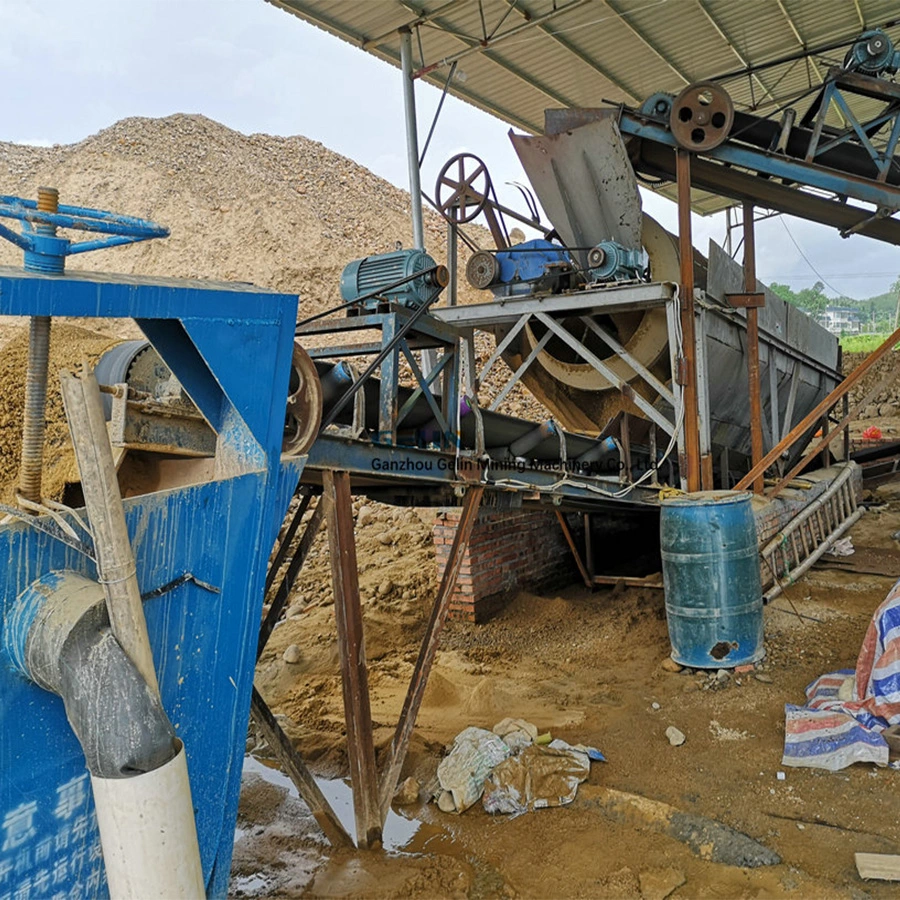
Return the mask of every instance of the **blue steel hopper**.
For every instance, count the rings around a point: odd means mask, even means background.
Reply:
[[[0,269],[0,316],[133,317],[216,435],[206,474],[188,485],[131,497],[123,502],[164,707],[186,751],[207,895],[224,898],[227,891],[267,559],[307,458],[281,454],[298,297],[267,292],[249,285],[62,272],[68,243],[47,232],[36,248],[28,226],[17,243],[30,253],[58,252],[60,264]],[[39,687],[16,666],[28,598],[54,589],[74,574],[97,581],[90,543],[68,539],[51,516],[7,509],[11,514],[0,526],[0,586],[0,896],[95,897],[107,894],[105,871],[84,752],[69,725],[61,698]],[[49,228],[98,226],[106,233],[93,248],[166,233],[128,219],[118,241],[113,214],[63,208],[44,214],[20,198],[3,198],[3,213]]]

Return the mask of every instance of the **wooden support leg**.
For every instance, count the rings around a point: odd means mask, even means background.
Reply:
[[[266,579],[264,596],[267,596],[281,567],[285,560],[291,544],[311,501],[312,495],[308,487],[304,486],[299,489],[300,502],[295,510],[278,546],[275,556],[268,570]]]
[[[267,642],[284,609],[291,590],[310,550],[324,518],[329,502],[323,495],[316,507],[287,570],[286,574],[270,604],[269,610],[261,626],[257,650],[257,660],[260,658]]]
[[[323,476],[324,495],[327,505],[326,516],[329,540],[347,739],[358,847],[368,849],[381,843],[382,821],[379,809],[374,747],[358,577],[349,473],[341,471],[324,471]]]
[[[277,721],[263,698],[254,686],[251,703],[251,714],[266,741],[278,758],[282,768],[292,781],[331,844],[336,847],[353,847],[353,843],[331,806],[322,793],[317,783]]]
[[[474,485],[469,488],[464,501],[461,515],[419,653],[391,747],[391,754],[381,780],[380,807],[382,822],[386,819],[406,756],[409,743],[437,649],[440,635],[449,611],[450,599],[455,587],[484,492],[483,485]]]
[[[573,555],[580,574],[586,586],[590,589],[593,585],[593,581],[587,570],[576,545],[564,515],[561,511],[555,509],[555,512],[564,536]]]

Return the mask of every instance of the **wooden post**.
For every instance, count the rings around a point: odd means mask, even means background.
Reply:
[[[327,504],[326,517],[329,540],[346,728],[348,753],[353,794],[357,842],[358,847],[368,849],[381,843],[382,823],[379,810],[374,746],[361,609],[349,476],[348,472],[325,470],[323,474],[323,495]]]
[[[555,512],[564,536],[575,560],[577,567],[586,587],[591,588],[594,584],[582,560],[573,536],[563,513],[557,508]]]
[[[319,501],[305,530],[290,562],[286,574],[272,600],[267,614],[261,626],[258,640],[257,661],[261,656],[267,642],[287,603],[290,593],[321,526],[329,501],[323,496]],[[298,518],[302,518],[302,513],[298,508]],[[277,556],[272,568],[279,562]],[[301,509],[305,507],[301,503]]]
[[[746,308],[747,326],[747,355],[751,442],[751,465],[755,468],[763,456],[762,414],[761,405],[759,351],[758,310],[754,305]],[[754,210],[753,203],[744,202],[743,209],[744,251],[744,291],[749,294],[757,291],[755,248]],[[761,473],[752,481],[752,490],[759,495],[763,492],[764,484],[763,474]],[[775,364],[770,350],[770,365]]]
[[[440,634],[446,621],[450,604],[484,491],[484,486],[477,484],[469,487],[465,498],[461,515],[425,633],[392,743],[390,757],[381,780],[380,801],[380,813],[382,822],[386,819],[406,756],[410,739],[426,688],[429,675],[438,646]]]
[[[678,206],[680,267],[681,280],[680,289],[680,311],[682,338],[682,372],[672,374],[677,379],[680,374],[683,386],[684,424],[684,458],[680,460],[681,471],[686,474],[687,491],[698,491],[701,487],[699,413],[696,372],[696,344],[694,314],[694,271],[691,226],[691,163],[689,151],[679,148],[676,152],[676,167]]]
[[[278,723],[265,701],[254,686],[251,701],[251,714],[266,741],[279,760],[282,767],[297,789],[299,794],[307,805],[331,844],[336,847],[353,847],[353,843],[334,811],[288,737]]]

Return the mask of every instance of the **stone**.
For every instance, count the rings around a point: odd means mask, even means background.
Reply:
[[[660,664],[660,668],[664,671],[672,673],[680,673],[684,668],[678,663],[674,661],[671,657],[665,657]]]
[[[886,403],[879,406],[878,413],[879,417],[884,418],[897,416],[898,412],[898,407],[891,403]]]
[[[728,670],[724,669],[719,669],[715,674],[715,680],[721,683],[724,683],[730,680],[731,674]]]
[[[657,711],[661,709],[661,707],[659,703],[655,701],[651,703],[651,708],[655,711]]]
[[[872,419],[877,418],[878,414],[878,407],[874,405],[869,405],[865,407],[861,418],[866,419]]]
[[[356,525],[361,528],[365,527],[375,521],[376,517],[376,512],[373,506],[364,506],[359,509]]]
[[[291,644],[284,650],[283,657],[284,661],[289,664],[296,664],[300,662],[301,656],[301,652],[300,647],[296,644]]]
[[[767,684],[773,684],[773,679],[769,676],[762,673],[756,673],[754,676],[756,680],[762,683]]]
[[[671,746],[679,746],[685,743],[686,737],[679,729],[674,726],[669,726],[666,730],[665,734]]]
[[[378,539],[381,544],[385,546],[391,546],[394,542],[394,534],[390,531],[386,531],[378,536]]]
[[[437,803],[438,807],[442,812],[451,813],[456,811],[456,807],[451,792],[445,790],[438,796]]]
[[[398,787],[394,795],[394,803],[400,806],[408,806],[417,803],[419,798],[420,784],[414,777],[408,777]]]
[[[393,582],[389,579],[385,579],[379,586],[378,590],[378,594],[380,597],[384,597],[391,593],[394,587]]]
[[[673,868],[653,870],[640,873],[639,878],[640,889],[642,900],[664,900],[668,897],[679,887],[685,884],[686,878],[682,872]]]

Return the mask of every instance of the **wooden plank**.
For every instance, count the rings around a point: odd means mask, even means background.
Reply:
[[[898,328],[829,394],[822,400],[778,443],[735,485],[735,490],[744,490],[774,462],[814,425],[820,416],[826,413],[847,394],[865,377],[876,362],[893,349],[900,339],[900,328]],[[813,453],[822,447],[817,446]],[[787,479],[794,478],[793,473]]]
[[[278,723],[265,701],[254,686],[251,701],[251,714],[266,741],[279,760],[282,768],[296,787],[300,796],[307,805],[330,843],[336,847],[354,847],[353,842],[292,743]]]
[[[586,587],[590,588],[592,585],[592,580],[582,560],[579,552],[564,515],[560,510],[556,509],[555,512],[562,531],[574,558],[578,569]]]
[[[861,878],[891,881],[900,881],[900,855],[865,853],[856,852],[855,859],[858,872]]]
[[[406,756],[410,739],[426,688],[429,675],[438,646],[440,634],[449,612],[450,600],[456,584],[485,488],[480,484],[471,486],[466,494],[461,515],[425,633],[392,743],[390,756],[382,777],[379,798],[381,821],[386,819]]]
[[[323,494],[327,503],[326,517],[329,540],[346,729],[348,754],[353,792],[357,846],[367,849],[380,844],[382,834],[382,823],[379,811],[374,745],[359,587],[349,476],[348,472],[325,470],[323,474]]]
[[[323,496],[318,503],[289,565],[286,573],[270,605],[269,610],[260,628],[257,650],[257,661],[260,658],[270,636],[282,613],[294,584],[317,535],[329,503]]]

